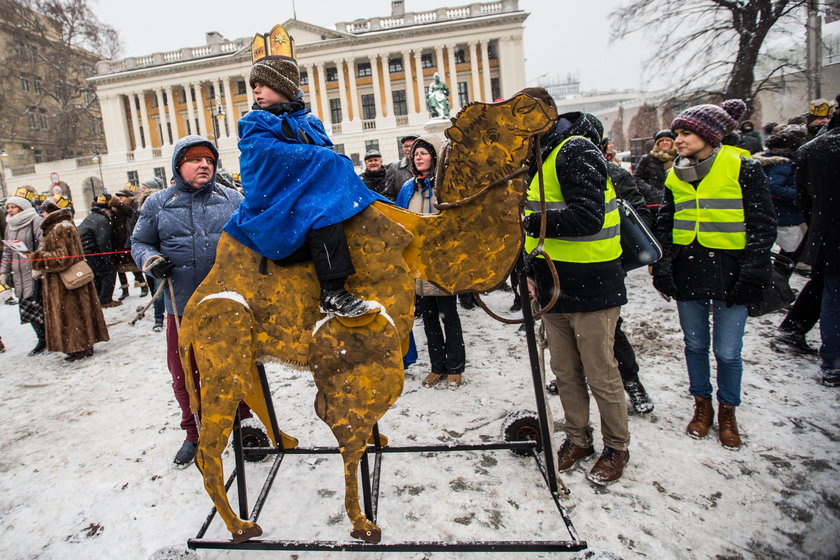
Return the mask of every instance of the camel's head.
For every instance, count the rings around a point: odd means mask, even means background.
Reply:
[[[444,172],[444,184],[440,184],[439,189],[445,193],[443,200],[455,199],[471,194],[463,191],[469,188],[479,188],[494,180],[502,177],[521,167],[527,159],[531,139],[549,130],[557,118],[556,111],[542,102],[524,94],[519,94],[509,99],[495,104],[473,103],[463,108],[453,120],[453,125],[444,132],[451,144],[448,164],[457,162],[457,167],[470,166],[474,177],[471,185],[459,184],[457,178]],[[445,184],[450,176],[457,184]]]

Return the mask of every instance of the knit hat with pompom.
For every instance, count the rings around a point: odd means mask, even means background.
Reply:
[[[693,132],[714,146],[720,145],[722,138],[736,128],[740,119],[745,113],[747,108],[745,103],[739,99],[731,99],[725,101],[719,106],[711,104],[696,105],[683,111],[671,122],[671,130],[675,131],[679,129]]]

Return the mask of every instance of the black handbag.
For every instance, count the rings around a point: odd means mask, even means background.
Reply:
[[[643,221],[630,203],[620,198],[616,199],[621,220],[620,227],[622,252],[621,259],[622,269],[626,272],[655,263],[662,257],[663,253],[661,245],[657,239]]]
[[[757,317],[784,309],[794,301],[796,297],[789,284],[789,278],[794,266],[793,260],[779,254],[771,253],[772,265],[772,284],[763,290],[761,301],[747,306],[749,317]]]

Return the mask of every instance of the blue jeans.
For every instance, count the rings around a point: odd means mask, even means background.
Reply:
[[[156,323],[163,323],[164,317],[164,293],[159,298],[154,301],[153,305],[154,315],[154,319]],[[153,297],[162,280],[148,274],[144,275],[151,295]]]
[[[740,404],[741,382],[743,370],[741,355],[743,337],[747,316],[746,306],[738,305],[727,307],[725,302],[720,300],[677,301],[680,323],[684,334],[685,354],[690,384],[690,394],[711,399],[712,393],[709,352],[711,339],[709,318],[711,313],[713,320],[713,349],[717,365],[717,400],[722,403],[736,406]]]
[[[820,328],[822,344],[820,349],[821,365],[822,371],[827,373],[840,371],[840,279],[828,278],[824,278],[824,284],[820,317]]]

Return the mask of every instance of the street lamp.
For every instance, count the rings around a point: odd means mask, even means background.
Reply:
[[[8,196],[7,191],[5,173],[5,162],[8,157],[8,153],[3,149],[1,154],[0,152],[0,187],[2,187],[2,193],[4,198]]]
[[[104,193],[104,180],[102,171],[101,158],[99,153],[97,151],[91,159],[91,161],[98,164],[100,180]],[[94,201],[96,198],[95,187],[91,181],[91,187]]]
[[[215,113],[213,113],[214,144],[218,151],[218,144],[217,140],[219,135],[220,127],[218,120],[226,115],[223,110],[220,99],[217,99],[217,105],[216,103]]]

